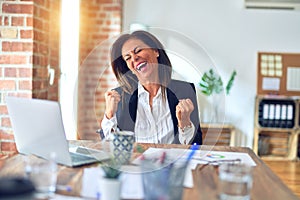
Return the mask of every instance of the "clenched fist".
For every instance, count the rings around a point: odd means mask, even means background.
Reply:
[[[111,119],[114,115],[116,113],[118,104],[121,98],[118,92],[114,90],[109,90],[111,91],[107,91],[105,94],[106,107],[105,114],[108,119]]]
[[[193,102],[189,99],[181,99],[176,107],[176,116],[178,120],[178,126],[182,128],[187,126],[190,125],[190,115],[194,109],[194,107]]]

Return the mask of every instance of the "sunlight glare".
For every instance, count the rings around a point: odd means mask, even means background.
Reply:
[[[60,45],[61,49],[60,64],[61,68],[60,91],[60,100],[65,131],[67,139],[77,139],[77,82],[79,59],[79,10],[80,0],[62,0],[61,9],[62,12],[61,17],[61,43]]]

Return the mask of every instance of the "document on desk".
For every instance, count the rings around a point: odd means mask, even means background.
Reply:
[[[201,150],[197,150],[192,159],[193,164],[194,163],[201,164],[219,164],[225,162],[231,162],[238,161],[241,163],[246,164],[252,166],[256,166],[256,164],[253,160],[249,155],[250,154],[239,152],[231,152],[217,151]],[[169,150],[172,151],[174,156],[175,155],[181,155],[186,157],[191,150],[186,150],[175,148],[177,149],[173,149]]]
[[[256,164],[253,160],[247,153],[237,152],[212,151],[208,150],[196,150],[196,151],[191,161],[192,167],[193,170],[195,168],[197,164],[202,164],[217,163],[217,164],[222,162],[239,160],[242,163],[252,166],[256,166]],[[159,157],[162,153],[162,152],[166,152],[167,156],[167,161],[165,162],[173,162],[179,159],[187,159],[187,157],[190,153],[191,151],[190,149],[170,148],[172,149],[154,148],[149,148],[143,153],[143,157],[144,156],[151,159],[151,158],[155,158]],[[138,158],[133,161],[133,165],[134,164],[140,165],[140,158]]]

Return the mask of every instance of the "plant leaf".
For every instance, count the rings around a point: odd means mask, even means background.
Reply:
[[[223,83],[221,79],[213,70],[214,69],[210,69],[209,71],[204,73],[199,84],[199,85],[201,89],[202,93],[208,96],[212,94],[213,92],[218,93],[222,92],[223,90]]]
[[[230,78],[226,86],[226,94],[228,95],[230,91],[230,90],[232,87],[235,77],[237,73],[235,69],[232,73]]]

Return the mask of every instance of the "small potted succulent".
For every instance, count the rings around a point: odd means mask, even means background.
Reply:
[[[120,167],[119,165],[114,165],[104,164],[102,165],[101,166],[101,167],[103,170],[105,174],[105,176],[104,177],[108,179],[118,179],[121,174]]]

